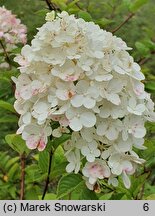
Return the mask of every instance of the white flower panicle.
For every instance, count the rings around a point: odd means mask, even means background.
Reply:
[[[149,94],[144,91],[144,85],[141,81],[145,78],[139,66],[127,52],[128,48],[125,42],[91,22],[86,22],[82,19],[76,19],[73,15],[63,12],[57,15],[53,14],[47,14],[46,18],[47,22],[41,27],[33,40],[31,46],[25,45],[22,50],[21,55],[16,57],[15,61],[19,63],[19,68],[21,73],[18,78],[12,78],[16,84],[16,101],[14,105],[16,110],[21,116],[19,122],[19,126],[18,133],[21,134],[27,145],[31,150],[36,148],[40,151],[44,150],[51,134],[56,137],[60,137],[64,133],[71,133],[71,140],[66,141],[64,145],[65,154],[69,163],[66,168],[67,172],[73,172],[78,173],[81,169],[88,188],[92,189],[99,179],[109,178],[108,183],[117,186],[117,178],[120,174],[127,189],[130,185],[129,175],[134,174],[137,164],[144,163],[133,150],[133,146],[140,149],[146,149],[143,145],[146,132],[144,125],[145,121],[155,121],[155,116],[153,111],[154,105]],[[58,127],[52,129],[51,122],[57,122]]]

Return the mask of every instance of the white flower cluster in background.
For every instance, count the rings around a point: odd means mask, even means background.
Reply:
[[[52,14],[47,14],[46,18],[47,22],[41,27],[33,40],[31,46],[27,45],[23,47],[21,55],[16,57],[14,60],[20,64],[20,74],[18,78],[12,78],[16,84],[16,101],[14,105],[16,110],[20,115],[18,134],[21,134],[27,145],[31,149],[37,149],[41,151],[45,149],[49,136],[59,137],[64,133],[71,133],[71,139],[65,142],[64,147],[66,157],[69,163],[66,168],[67,172],[73,172],[77,173],[81,170],[86,181],[87,187],[92,190],[98,180],[108,178],[108,183],[117,186],[118,182],[117,177],[121,175],[126,188],[130,188],[130,181],[128,176],[134,173],[137,165],[145,162],[133,151],[133,147],[140,149],[146,149],[143,145],[146,132],[144,124],[146,120],[154,121],[155,117],[153,112],[154,106],[149,94],[144,91],[144,85],[141,81],[145,78],[139,66],[127,52],[128,48],[125,42],[91,22],[86,22],[82,19],[76,19],[73,14],[69,16],[67,12],[59,13],[55,19],[53,11]],[[51,122],[57,122],[58,126],[55,130],[51,128]]]

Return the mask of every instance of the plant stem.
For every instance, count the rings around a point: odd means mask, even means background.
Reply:
[[[21,165],[21,174],[20,189],[20,200],[23,200],[24,199],[25,185],[25,154],[24,153],[20,155]]]
[[[50,11],[51,10],[55,10],[56,11],[57,10],[61,12],[60,8],[58,8],[54,3],[53,4],[51,0],[45,0],[47,5]]]
[[[130,20],[135,14],[134,13],[130,13],[124,21],[117,27],[113,30],[110,32],[115,33],[116,32]]]
[[[52,159],[53,154],[52,149],[50,153],[49,164],[48,169],[48,173],[46,181],[45,186],[42,197],[42,200],[44,200],[44,198],[47,192],[48,188],[50,175],[51,171]]]
[[[0,39],[0,44],[4,52],[5,58],[7,62],[9,64],[10,70],[11,68],[11,61],[5,47],[2,41]]]

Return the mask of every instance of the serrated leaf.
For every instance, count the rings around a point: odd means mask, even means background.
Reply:
[[[112,195],[110,199],[111,200],[121,200],[125,194],[123,193],[117,193],[116,195],[116,193]]]
[[[13,164],[19,160],[19,159],[18,155],[17,157],[12,158],[6,163],[5,168],[6,170],[10,168]]]
[[[109,192],[111,193],[107,193],[105,194],[100,196],[99,199],[100,200],[109,200],[112,196],[114,192]]]
[[[59,138],[55,138],[51,141],[49,142],[46,148],[46,149],[50,151],[52,147],[53,148],[56,150],[58,147],[58,146],[62,144],[69,139],[70,139],[71,135],[69,134],[64,134]]]
[[[9,134],[7,135],[6,135],[5,139],[6,141],[12,149],[16,151],[21,154],[23,154],[25,152],[27,154],[29,154],[30,151],[27,147],[24,140],[22,139],[20,135],[14,134]]]
[[[50,155],[49,157],[49,152],[45,150],[41,152],[39,152],[39,162],[38,163],[39,167],[43,173],[46,173],[48,170],[49,163],[49,159]]]
[[[87,188],[86,189],[86,185],[85,187],[81,192],[80,197],[79,195],[79,200],[98,200],[97,196],[96,196],[95,192],[92,191]]]
[[[57,193],[57,198],[59,199],[66,195],[70,193],[79,187],[84,180],[82,178],[79,174],[69,174],[64,176],[60,179],[60,180],[58,184]]]
[[[130,11],[134,13],[138,10],[145,4],[149,1],[147,0],[136,0],[131,4],[130,8],[129,6]]]
[[[68,163],[66,160],[66,157],[64,155],[64,151],[62,147],[60,146],[59,146],[54,153],[52,161],[51,172],[50,178],[53,179],[51,178],[55,178],[65,173],[66,173],[66,167]]]
[[[11,168],[8,173],[8,177],[10,181],[11,180],[16,176],[16,173],[19,173],[19,164],[17,163],[15,163]]]
[[[88,22],[93,20],[91,16],[88,12],[83,11],[79,11],[78,13],[78,17],[83,19]]]
[[[51,172],[50,179],[50,180],[58,177],[66,173],[66,167],[68,163],[69,162],[63,162],[61,163],[60,163],[53,168]]]
[[[12,104],[9,103],[2,100],[0,100],[0,108],[2,108],[11,112],[16,113],[16,112]]]
[[[137,177],[139,178],[135,178],[133,175],[131,178],[132,182],[131,180],[132,183],[131,184],[130,192],[135,198],[136,196],[139,192],[142,186],[145,182],[149,174],[147,173],[146,173],[140,176]]]
[[[52,193],[47,193],[44,198],[44,200],[56,200],[57,196],[56,194]],[[40,195],[38,197],[40,201],[42,199],[42,195]]]

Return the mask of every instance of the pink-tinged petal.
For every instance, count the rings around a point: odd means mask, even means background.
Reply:
[[[31,135],[31,137],[30,135],[26,141],[26,144],[29,149],[36,149],[38,145],[38,143],[39,141],[37,136]]]
[[[37,147],[37,148],[39,151],[43,151],[45,149],[46,145],[45,141],[43,140],[45,139],[40,139],[39,143]]]

